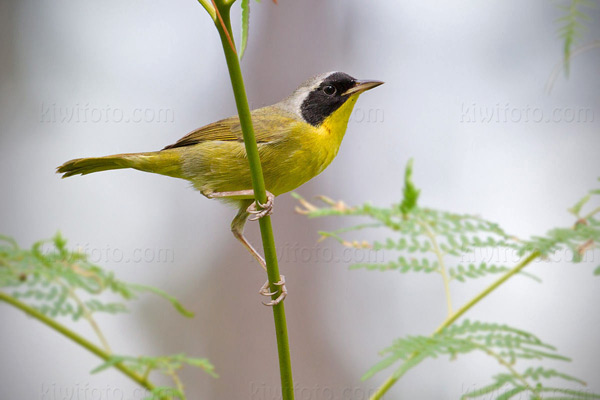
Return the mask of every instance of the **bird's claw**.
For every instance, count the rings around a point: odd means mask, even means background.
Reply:
[[[266,306],[274,306],[278,304],[285,299],[288,293],[287,289],[285,285],[285,276],[280,275],[280,281],[273,284],[280,287],[280,295],[276,299],[271,301],[267,303],[262,302]],[[259,291],[259,294],[266,296],[270,296],[274,295],[278,293],[277,291],[273,292],[270,292],[270,284],[268,280],[264,284]]]
[[[267,191],[267,202],[264,204],[262,204],[256,200],[247,208],[247,212],[253,215],[249,220],[254,221],[264,217],[272,214],[273,212],[274,199],[274,195]]]

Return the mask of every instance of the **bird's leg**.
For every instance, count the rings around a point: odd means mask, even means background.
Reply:
[[[280,274],[280,281],[273,284],[280,287],[281,292],[278,297],[274,300],[272,300],[267,303],[262,302],[266,306],[273,306],[278,304],[285,299],[288,293],[287,289],[285,285],[285,276]],[[270,288],[268,279],[263,285],[259,291],[260,294],[266,296],[272,296],[278,292],[269,292]]]
[[[251,214],[256,211],[255,204],[251,199],[243,199],[239,209],[231,224],[231,230],[233,234],[254,257],[266,272],[266,263],[264,259],[246,238],[243,233],[244,228],[246,221]],[[244,196],[253,197],[254,194],[252,190],[244,190],[246,191],[228,192],[217,192],[205,194],[208,198],[232,198]],[[274,306],[283,300],[288,293],[285,284],[285,277],[280,274],[280,280],[273,284],[280,287],[280,294],[276,299],[264,304],[268,306]],[[251,218],[250,220],[258,219],[272,212],[274,195],[267,191],[268,200],[261,212],[266,210],[269,212],[259,216],[259,212],[255,213],[255,218]],[[264,296],[272,296],[278,292],[270,292],[270,287],[268,279],[260,289],[258,293]],[[262,208],[264,205],[258,205]]]
[[[272,214],[273,212],[274,199],[274,195],[267,191],[266,193],[267,197],[267,201],[264,205],[257,201],[255,201],[247,208],[247,212],[253,215],[249,220],[254,221],[264,217]],[[257,209],[257,205],[259,209]]]
[[[246,221],[250,215],[245,207],[247,202],[243,202],[238,212],[232,221],[231,226],[231,230],[236,239],[238,239],[242,244],[253,256],[258,262],[265,271],[266,273],[266,263],[264,259],[253,246],[249,242],[245,237],[243,233],[244,228]]]
[[[264,205],[257,201],[252,202],[246,209],[248,213],[255,215],[250,220],[254,221],[268,215],[271,215],[273,211],[274,199],[274,195],[268,191],[266,191],[267,201]],[[237,198],[244,199],[254,198],[254,190],[239,190],[241,191],[215,192],[202,193],[207,197],[212,199],[215,198],[229,198],[233,199]]]
[[[243,231],[246,221],[250,213],[249,209],[253,203],[248,207],[243,202],[237,214],[232,221],[231,228],[233,234],[254,257],[266,272],[266,263],[264,259],[244,236]],[[280,286],[280,294],[276,299],[264,304],[268,306],[274,306],[283,300],[287,295],[287,289],[285,285],[285,277],[280,274],[280,280],[273,285]],[[270,286],[268,278],[259,291],[259,294],[266,296],[272,296],[278,292],[270,292]]]

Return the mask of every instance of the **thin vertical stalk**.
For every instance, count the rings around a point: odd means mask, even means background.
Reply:
[[[256,200],[263,204],[267,201],[264,179],[257,146],[238,56],[235,50],[230,20],[230,9],[233,2],[225,0],[212,0],[216,8],[216,16],[213,20],[219,32],[228,67],[241,126],[252,179],[252,184]],[[284,301],[272,307],[276,333],[283,400],[292,400],[294,396],[292,373]],[[270,217],[266,216],[259,220],[261,235],[271,292],[278,292],[280,288],[274,284],[279,282],[280,278],[273,232]],[[276,298],[277,294],[271,297]]]
[[[433,247],[433,252],[435,253],[438,260],[439,268],[439,273],[441,274],[443,282],[447,305],[448,317],[452,316],[453,312],[452,302],[450,288],[450,280],[448,276],[447,269],[445,265],[443,254],[439,246],[435,235],[428,224],[425,222],[420,222],[420,225],[424,228],[426,236],[428,237]]]

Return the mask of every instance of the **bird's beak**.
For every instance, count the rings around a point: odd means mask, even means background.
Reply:
[[[385,82],[380,81],[370,80],[363,80],[361,81],[356,81],[355,86],[354,86],[346,91],[341,95],[346,96],[353,94],[358,94],[376,87],[381,85]]]

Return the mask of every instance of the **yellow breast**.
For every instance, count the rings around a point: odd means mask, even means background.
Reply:
[[[259,146],[264,172],[267,189],[276,195],[293,190],[319,174],[332,162],[338,152],[345,133],[350,115],[358,97],[357,95],[350,97],[340,108],[322,122],[320,126],[316,127],[304,122],[299,122],[291,131],[287,139],[277,144],[273,143]]]

